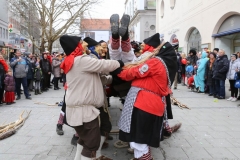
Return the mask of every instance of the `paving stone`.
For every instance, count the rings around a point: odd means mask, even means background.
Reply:
[[[240,139],[231,138],[229,139],[230,138],[225,139],[237,148],[240,148]]]
[[[184,151],[183,152],[182,148],[166,147],[167,148],[162,148],[163,155],[165,159],[188,159],[188,157]]]
[[[65,157],[70,156],[71,153],[73,149],[73,146],[53,146],[51,150],[48,155],[55,156],[61,156]]]
[[[44,155],[41,155],[38,154],[34,156],[33,160],[56,160],[57,158],[57,156],[51,156],[42,154]]]
[[[5,154],[0,154],[0,159],[3,160],[32,160],[34,156],[35,155],[27,155],[13,154],[7,154],[3,153]]]
[[[192,138],[188,138],[185,140],[189,142],[187,143],[189,143],[191,147],[196,148],[208,147],[209,148],[214,147],[207,141],[210,139],[198,139]]]
[[[25,144],[33,137],[29,136],[22,136],[14,135],[12,136],[7,138],[1,141],[4,143],[13,144]]]
[[[238,157],[239,160],[240,158],[240,148],[226,148],[237,157]]]
[[[232,153],[225,148],[205,148],[205,149],[213,158],[214,159],[236,159],[237,157]]]
[[[44,154],[49,154],[47,153],[51,150],[52,146],[40,145],[21,145],[15,144],[15,145],[10,148],[10,149],[5,152],[19,155],[17,154],[24,155],[29,155]]]
[[[194,148],[188,148],[184,147],[182,148],[189,158],[189,159],[193,160],[191,159],[212,159],[212,158],[208,152],[203,148],[196,148],[192,147]]]
[[[226,148],[231,147],[235,147],[225,139],[209,139],[208,142],[213,146],[217,148],[221,147]]]
[[[175,139],[170,138],[163,141],[167,141],[169,143],[170,147],[176,148],[180,147],[178,148],[185,147],[191,147],[188,142],[184,139],[179,139],[175,138]]]
[[[2,140],[1,142],[0,140],[0,147],[1,145],[0,150],[0,156],[2,153],[6,153],[6,151],[10,149],[14,144],[10,144],[6,143]]]
[[[34,145],[32,144],[42,145],[46,144],[46,142],[51,138],[49,137],[32,137],[26,144],[32,145],[30,144]]]

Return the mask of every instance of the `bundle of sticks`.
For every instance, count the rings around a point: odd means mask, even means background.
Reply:
[[[171,101],[173,105],[177,105],[180,109],[187,108],[185,109],[189,109],[191,108],[187,107],[187,105],[180,103],[177,99],[172,96],[171,97]]]
[[[27,115],[25,116],[27,117],[23,117],[23,115],[25,112],[24,110],[20,115],[19,119],[17,121],[9,123],[9,124],[4,125],[0,126],[0,140],[4,139],[11,136],[16,133],[16,132],[19,128],[23,126],[26,120],[29,116],[29,115],[31,112],[32,111],[27,112],[26,110]]]

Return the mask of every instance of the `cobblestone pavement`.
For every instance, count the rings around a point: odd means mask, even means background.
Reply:
[[[166,160],[177,159],[240,159],[240,107],[238,107],[239,102],[229,102],[225,100],[217,100],[204,94],[192,93],[185,87],[179,85],[178,90],[174,90],[174,97],[191,108],[191,110],[184,109],[180,110],[177,106],[173,106],[174,120],[170,120],[170,126],[181,121],[182,127],[178,132],[173,134],[169,139],[162,141],[159,149],[151,149],[155,160],[168,159]],[[64,126],[64,135],[60,136],[56,134],[56,125],[60,111],[60,107],[54,106],[48,106],[44,104],[33,104],[36,102],[45,102],[51,104],[61,101],[64,93],[64,90],[54,91],[52,90],[41,95],[33,96],[33,100],[20,99],[15,105],[7,106],[0,106],[0,124],[15,121],[23,110],[32,110],[29,118],[21,129],[14,135],[4,140],[0,140],[0,160],[73,160],[76,151],[76,147],[72,146],[70,142],[75,130],[67,126]],[[114,141],[109,141],[110,145],[108,149],[103,150],[104,154],[116,160],[128,160],[134,156],[127,153],[127,149],[118,149],[112,146],[118,135],[113,135]],[[117,122],[120,115],[120,110],[121,104],[117,98],[111,98],[111,106],[109,109],[111,113],[113,128],[117,129]]]

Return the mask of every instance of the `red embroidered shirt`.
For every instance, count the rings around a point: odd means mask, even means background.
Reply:
[[[132,86],[133,86],[145,89],[140,91],[139,90],[134,106],[146,112],[159,116],[163,116],[165,108],[164,102],[162,101],[162,97],[168,95],[169,91],[168,86],[168,82],[166,70],[164,66],[161,61],[156,58],[152,58],[148,60],[147,60],[144,64],[124,70],[119,74],[117,75],[122,79],[128,81],[132,81]]]

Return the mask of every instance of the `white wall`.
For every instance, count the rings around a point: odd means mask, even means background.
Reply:
[[[224,20],[228,17],[234,14],[240,14],[239,9],[240,4],[240,0],[176,0],[176,3],[174,9],[170,9],[170,0],[162,0],[157,0],[157,31],[164,35],[165,41],[169,41],[172,35],[171,31],[175,30],[175,34],[176,34],[179,40],[179,47],[184,47],[184,52],[187,52],[187,42],[188,38],[191,28],[196,27],[199,31],[201,35],[202,40],[202,44],[209,43],[211,44],[211,49],[215,48],[215,40],[211,35],[217,33],[219,28]],[[161,5],[162,1],[164,2],[164,9],[163,11],[164,15],[161,19]],[[225,40],[223,43],[227,44]]]

